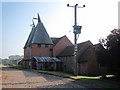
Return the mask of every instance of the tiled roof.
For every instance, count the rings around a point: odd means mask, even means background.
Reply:
[[[54,47],[64,36],[65,38],[65,35],[59,38],[55,37],[51,37],[51,38],[53,42]]]
[[[88,61],[89,60],[92,53],[91,47],[89,45],[82,54],[81,52],[81,55],[78,56],[79,59],[78,60],[79,64],[81,62]]]
[[[36,29],[35,30],[35,25],[33,23],[32,29],[28,38],[26,42],[25,47],[29,46],[31,43]]]
[[[36,25],[36,30],[33,37],[32,42],[32,43],[37,44],[53,44],[53,43],[48,34],[44,26],[41,22],[38,22],[37,27]]]
[[[60,40],[60,38],[58,38],[54,37],[54,39],[52,36],[51,40],[52,39],[54,45],[56,45]]]
[[[32,57],[38,62],[61,62],[61,60],[57,59],[59,58],[51,57]]]
[[[36,28],[33,24],[32,30],[25,45],[26,48],[28,45],[35,44],[46,44],[50,45],[53,44],[53,43],[46,30],[43,24],[40,19],[39,14],[38,15],[38,22],[36,26]]]
[[[59,56],[64,56],[62,57],[66,56],[70,56],[74,55],[74,45],[66,47],[64,51],[59,54]],[[93,44],[89,41],[87,41],[85,42],[79,43],[78,46],[78,54],[84,53],[83,52],[84,50],[91,45]]]

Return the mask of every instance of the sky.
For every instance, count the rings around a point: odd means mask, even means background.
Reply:
[[[94,44],[98,43],[100,38],[105,38],[110,32],[112,30],[115,28],[118,28],[118,1],[120,0],[63,0],[43,0],[39,1],[35,0],[25,0],[16,0],[18,1],[12,0],[2,0],[0,4],[0,13],[1,15],[0,20],[2,21],[0,25],[2,27],[0,31],[1,35],[0,36],[1,43],[0,49],[1,51],[0,58],[6,58],[11,55],[21,55],[25,54],[23,48],[31,30],[31,26],[33,17],[37,17],[37,13],[39,13],[41,20],[45,27],[50,37],[61,37],[65,35],[74,43],[73,24],[74,26],[74,8],[70,7],[67,7],[68,2],[72,6],[78,3],[79,7],[85,4],[87,6],[84,8],[77,8],[77,25],[82,25],[82,29],[78,39],[76,43],[80,43],[89,40]],[[38,21],[34,20],[36,26],[37,22]]]

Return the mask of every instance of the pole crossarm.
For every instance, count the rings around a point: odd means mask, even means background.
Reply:
[[[78,8],[84,8],[85,6],[86,5],[80,6],[79,7],[78,4],[73,5],[75,6],[69,6],[71,5],[67,4],[67,7],[73,7],[78,6],[77,9]]]

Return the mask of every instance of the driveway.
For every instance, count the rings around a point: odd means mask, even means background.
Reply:
[[[2,70],[2,88],[86,88],[83,86],[79,85],[76,83],[74,83],[74,80],[68,78],[64,78],[56,76],[43,74],[39,73],[35,73],[30,71],[27,71],[23,70],[25,71],[20,70],[7,67],[3,67]]]

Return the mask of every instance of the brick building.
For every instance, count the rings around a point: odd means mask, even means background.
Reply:
[[[65,36],[59,38],[53,37],[55,38],[50,38],[43,24],[40,19],[39,14],[38,15],[38,22],[36,26],[35,27],[34,22],[32,28],[32,29],[28,38],[24,47],[24,58],[21,63],[22,63],[23,66],[27,68],[32,67],[30,68],[38,69],[47,70],[51,70],[50,66],[51,67],[53,67],[53,70],[59,69],[61,65],[60,66],[61,62],[58,58],[56,58],[67,46],[72,45],[72,44],[69,39]]]
[[[78,74],[83,75],[98,75],[100,73],[99,70],[99,65],[97,61],[95,60],[97,59],[96,55],[94,51],[94,47],[92,43],[90,41],[86,41],[78,44],[77,60],[78,66],[77,65],[78,69]],[[60,55],[59,53],[59,58],[62,62],[63,63],[62,65],[63,71],[67,72],[74,73],[74,60],[73,62],[74,58],[74,46],[72,45],[73,46],[69,46],[65,48],[63,52],[62,51]]]
[[[71,72],[72,74],[74,70],[73,69],[75,64],[74,63],[74,46],[69,39],[65,36],[59,38],[53,37],[49,37],[49,36],[43,24],[40,19],[39,14],[38,15],[38,22],[36,26],[35,27],[34,22],[32,28],[32,29],[24,47],[24,58],[21,62],[21,63],[24,67],[28,68],[30,67],[34,69],[47,70],[61,70],[67,72]],[[90,75],[94,74],[94,75],[98,73],[99,71],[99,66],[97,62],[96,61],[96,57],[94,53],[93,44],[89,41],[88,41],[78,44],[78,50],[77,54],[78,62],[79,74],[83,74],[85,75],[92,74]]]

